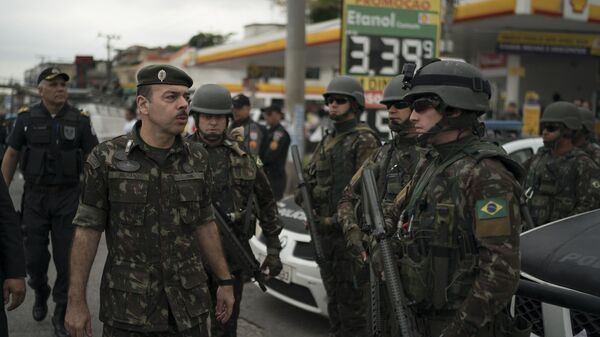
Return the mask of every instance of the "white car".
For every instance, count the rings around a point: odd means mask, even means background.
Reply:
[[[303,225],[306,218],[302,208],[295,204],[293,197],[285,197],[278,205],[279,211],[285,227],[280,235],[283,248],[280,255],[284,267],[282,273],[275,279],[268,280],[266,284],[269,294],[288,303],[305,310],[327,316],[327,297],[314,256],[309,234]],[[543,144],[541,137],[513,141],[503,145],[510,156],[521,164],[534,154]],[[265,237],[259,233],[250,240],[250,246],[261,264],[266,255]]]

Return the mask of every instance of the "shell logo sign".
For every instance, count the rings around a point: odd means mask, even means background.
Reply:
[[[587,6],[588,1],[586,0],[570,0],[569,2],[572,8],[572,11],[575,13],[579,13],[577,14],[583,13]]]

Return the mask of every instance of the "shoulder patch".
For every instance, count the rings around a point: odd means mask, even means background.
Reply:
[[[475,205],[476,220],[475,229],[477,237],[481,238],[485,237],[506,236],[511,235],[511,228],[509,212],[510,212],[508,201],[504,198],[498,197],[478,200]]]
[[[24,112],[28,112],[30,110],[29,106],[24,106],[20,108],[17,110],[17,114],[18,112],[19,114]]]
[[[91,153],[90,153],[87,159],[87,162],[94,170],[100,167],[101,163],[100,161],[93,152]]]
[[[257,155],[256,159],[256,163],[259,168],[262,168],[264,165],[260,158]]]
[[[90,117],[90,113],[88,111],[82,110],[80,112],[81,115],[86,117]]]
[[[600,189],[600,180],[593,178],[591,182],[591,186],[595,189]]]

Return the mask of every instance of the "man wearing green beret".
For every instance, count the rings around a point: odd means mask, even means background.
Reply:
[[[65,324],[73,337],[91,336],[91,320],[85,296],[88,277],[102,232],[105,232],[108,254],[103,274],[100,292],[100,320],[104,323],[103,336],[208,336],[206,323],[210,302],[202,260],[207,261],[218,280],[215,312],[218,321],[225,322],[230,318],[234,302],[231,277],[223,253],[211,205],[210,187],[212,176],[208,163],[208,154],[201,145],[185,141],[180,135],[187,122],[188,92],[193,80],[180,69],[167,65],[151,65],[141,69],[137,75],[138,87],[136,102],[141,118],[130,133],[103,143],[96,147],[89,156],[84,169],[85,176],[82,197],[74,222],[76,227],[71,254],[69,299]]]

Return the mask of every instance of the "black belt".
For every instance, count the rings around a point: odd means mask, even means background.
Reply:
[[[37,192],[44,193],[55,193],[64,191],[72,189],[78,187],[78,184],[60,185],[30,185],[26,184],[24,189],[27,191]]]

